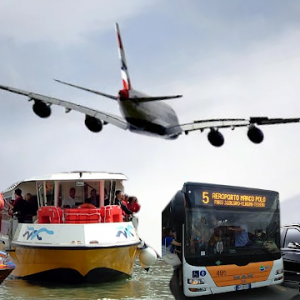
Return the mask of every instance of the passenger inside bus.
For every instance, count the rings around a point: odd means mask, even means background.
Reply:
[[[209,244],[209,248],[208,249],[209,253],[221,253],[225,250],[226,251],[228,247],[229,243],[228,242],[227,230],[226,226],[219,226],[215,228],[214,227],[214,231],[208,243]]]
[[[243,224],[239,226],[232,226],[228,227],[228,230],[230,230],[234,232],[234,238],[235,244],[234,242],[235,247],[242,247],[253,244],[253,242],[249,239],[248,230],[248,226],[245,224]]]
[[[192,225],[192,234],[190,240],[190,250],[191,254],[197,254],[201,252],[199,251],[206,251],[208,247],[209,235],[208,230],[206,224],[203,223],[200,217],[200,222],[197,223]]]

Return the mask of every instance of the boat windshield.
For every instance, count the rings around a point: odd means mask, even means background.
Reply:
[[[279,215],[278,210],[260,211],[254,211],[227,209],[221,209],[217,210],[212,208],[191,208],[186,210],[185,247],[185,257],[188,263],[192,265],[212,266],[222,264],[230,264],[245,265],[250,262],[254,262],[279,259],[281,257],[280,248]]]

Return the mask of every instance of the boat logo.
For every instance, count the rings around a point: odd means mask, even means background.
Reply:
[[[126,239],[131,236],[134,237],[134,232],[132,232],[133,228],[131,225],[127,225],[126,227],[122,226],[121,226],[118,228],[119,230],[116,235],[116,237],[120,237],[121,235],[125,235],[124,236]]]
[[[33,240],[36,236],[38,240],[42,240],[42,237],[38,235],[40,234],[44,232],[45,232],[50,235],[53,235],[55,231],[49,230],[46,228],[41,228],[38,230],[34,229],[34,227],[28,227],[28,229],[23,235],[24,238],[27,234],[27,240]]]

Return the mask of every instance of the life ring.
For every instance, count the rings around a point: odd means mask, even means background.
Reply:
[[[80,205],[79,208],[95,208],[97,207],[90,203],[84,203]]]

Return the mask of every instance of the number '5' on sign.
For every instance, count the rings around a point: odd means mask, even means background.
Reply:
[[[202,201],[204,204],[208,204],[210,200],[209,197],[209,192],[205,191],[203,191],[202,194]]]

